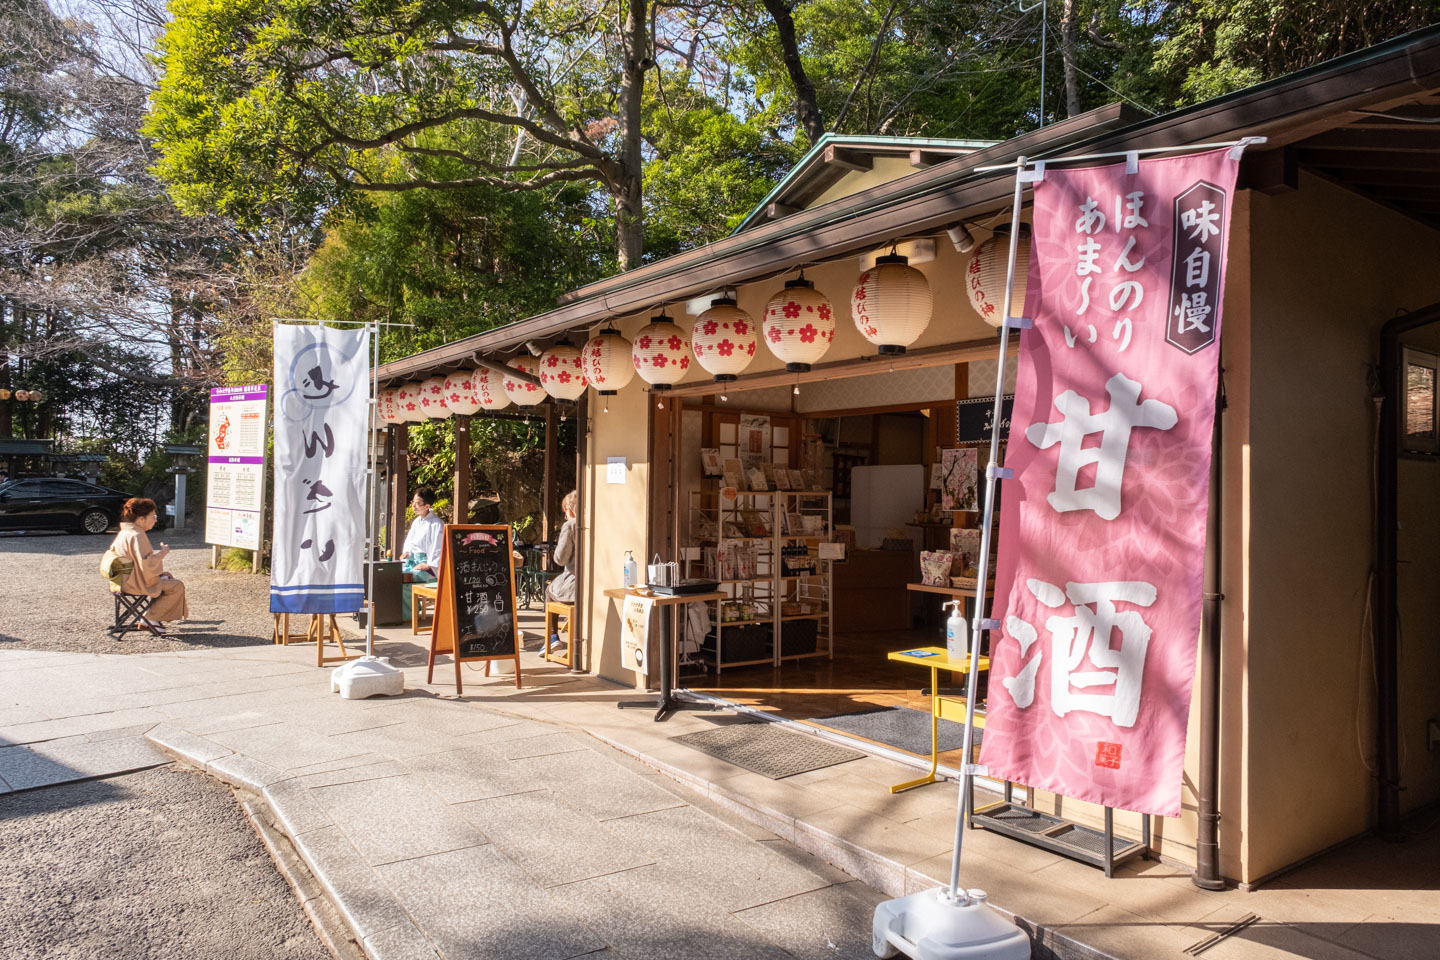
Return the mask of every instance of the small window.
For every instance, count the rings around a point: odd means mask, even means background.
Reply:
[[[1437,403],[1437,355],[1406,347],[1403,351],[1402,384],[1404,401],[1400,427],[1401,435],[1401,449],[1406,453],[1440,454],[1440,408]]]

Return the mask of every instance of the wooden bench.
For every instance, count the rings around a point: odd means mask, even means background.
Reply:
[[[411,589],[412,635],[432,632],[434,608],[438,597],[438,585],[433,583],[429,584],[413,583]],[[423,601],[429,601],[431,605],[431,624],[423,628],[419,625]]]
[[[565,664],[569,669],[574,669],[575,655],[575,604],[547,600],[545,606],[544,631],[541,654],[546,661]],[[565,651],[563,655],[551,652],[550,637],[558,632],[556,624],[559,617],[565,617]]]

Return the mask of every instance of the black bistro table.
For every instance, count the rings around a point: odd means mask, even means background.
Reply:
[[[695,594],[665,595],[651,593],[647,588],[614,588],[603,591],[605,596],[623,602],[627,596],[642,597],[654,600],[656,606],[660,608],[658,641],[660,661],[660,688],[658,697],[619,701],[617,708],[652,708],[656,710],[654,721],[659,722],[667,719],[670,713],[679,710],[714,710],[718,704],[687,699],[682,692],[673,688],[675,650],[673,641],[672,618],[674,608],[679,605],[695,602],[711,602],[728,598],[727,594],[716,592]]]

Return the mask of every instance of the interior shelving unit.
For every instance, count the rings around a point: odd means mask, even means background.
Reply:
[[[720,673],[725,668],[769,664],[822,656],[833,658],[832,560],[819,558],[819,544],[833,537],[833,499],[828,491],[737,491],[731,500],[714,490],[690,491],[688,529],[692,543],[699,545],[699,558],[686,575],[716,579],[729,600],[717,601],[712,610],[712,630],[701,653]],[[733,619],[735,611],[744,611],[743,618]]]

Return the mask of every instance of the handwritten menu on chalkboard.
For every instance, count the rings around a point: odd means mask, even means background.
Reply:
[[[520,686],[519,637],[516,620],[513,557],[510,527],[503,525],[446,525],[437,589],[437,600],[431,640],[430,661],[431,674],[436,654],[451,653],[456,663],[457,692],[461,684],[459,663],[469,660],[515,659],[516,685]]]

